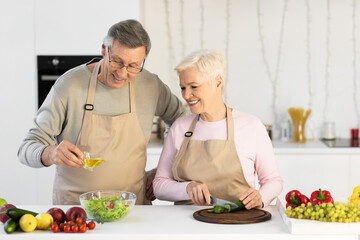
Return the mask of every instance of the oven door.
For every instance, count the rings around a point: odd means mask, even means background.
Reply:
[[[94,58],[97,57],[103,58],[101,55],[71,55],[73,56],[67,55],[68,56],[62,55],[56,56],[42,55],[37,56],[38,90],[38,107],[40,107],[48,94],[51,88],[60,75],[64,74],[67,71],[75,67],[88,62]]]

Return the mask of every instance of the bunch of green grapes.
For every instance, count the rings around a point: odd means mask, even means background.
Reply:
[[[324,222],[336,222],[347,223],[360,222],[360,206],[354,204],[350,202],[345,203],[335,202],[335,204],[329,203],[323,203],[319,205],[313,205],[309,202],[306,206],[303,204],[293,209],[289,206],[286,210],[285,213],[288,217],[292,218],[305,219],[316,220]]]

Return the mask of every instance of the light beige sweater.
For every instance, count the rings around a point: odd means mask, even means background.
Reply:
[[[84,64],[68,71],[57,80],[34,118],[34,125],[26,135],[18,151],[18,155],[20,162],[31,167],[37,168],[44,167],[41,161],[41,155],[46,146],[58,144],[63,140],[67,140],[75,144],[81,129],[84,113],[84,105],[86,101],[91,74],[86,65]],[[154,116],[158,116],[168,124],[172,124],[179,116],[183,115],[185,111],[179,99],[171,93],[170,89],[155,75],[144,69],[134,79],[136,107],[137,116],[147,142],[148,142],[151,134],[153,120]],[[94,114],[108,115],[113,116],[130,112],[129,91],[128,85],[118,89],[112,88],[105,85],[98,81],[97,83],[94,102]]]

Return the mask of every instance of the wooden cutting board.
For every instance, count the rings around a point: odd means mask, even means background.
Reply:
[[[208,213],[207,211],[212,209],[214,208],[207,208],[209,209],[204,209],[194,212],[193,217],[197,220],[210,223],[225,224],[248,224],[261,222],[266,221],[271,219],[271,215],[270,213],[266,211],[261,209],[257,209],[243,210],[234,212],[217,214],[218,213]]]

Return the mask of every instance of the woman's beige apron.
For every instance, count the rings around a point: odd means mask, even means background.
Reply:
[[[172,170],[175,180],[183,182],[186,181],[194,181],[206,184],[212,196],[231,201],[237,201],[242,194],[250,187],[244,176],[243,171],[236,149],[234,141],[234,123],[231,110],[230,108],[226,107],[227,117],[228,140],[217,140],[213,139],[205,141],[191,140],[192,134],[199,119],[200,115],[194,118],[189,130],[185,135],[184,141],[174,160]],[[181,201],[174,204],[192,204],[192,201]]]
[[[146,180],[145,168],[146,162],[146,141],[139,123],[136,112],[134,86],[132,80],[129,85],[130,97],[130,113],[115,116],[95,115],[92,110],[95,106],[93,105],[98,73],[100,67],[101,61],[96,64],[92,73],[85,110],[84,118],[81,130],[76,145],[82,151],[89,152],[92,156],[101,157],[106,161],[94,168],[92,172],[86,170],[82,168],[73,168],[57,166],[57,172],[55,180],[53,199],[54,204],[68,204],[70,205],[79,204],[79,195],[87,191],[100,190],[119,190],[132,192],[137,195],[136,204],[148,204],[149,202],[145,200],[145,191],[144,184]]]

